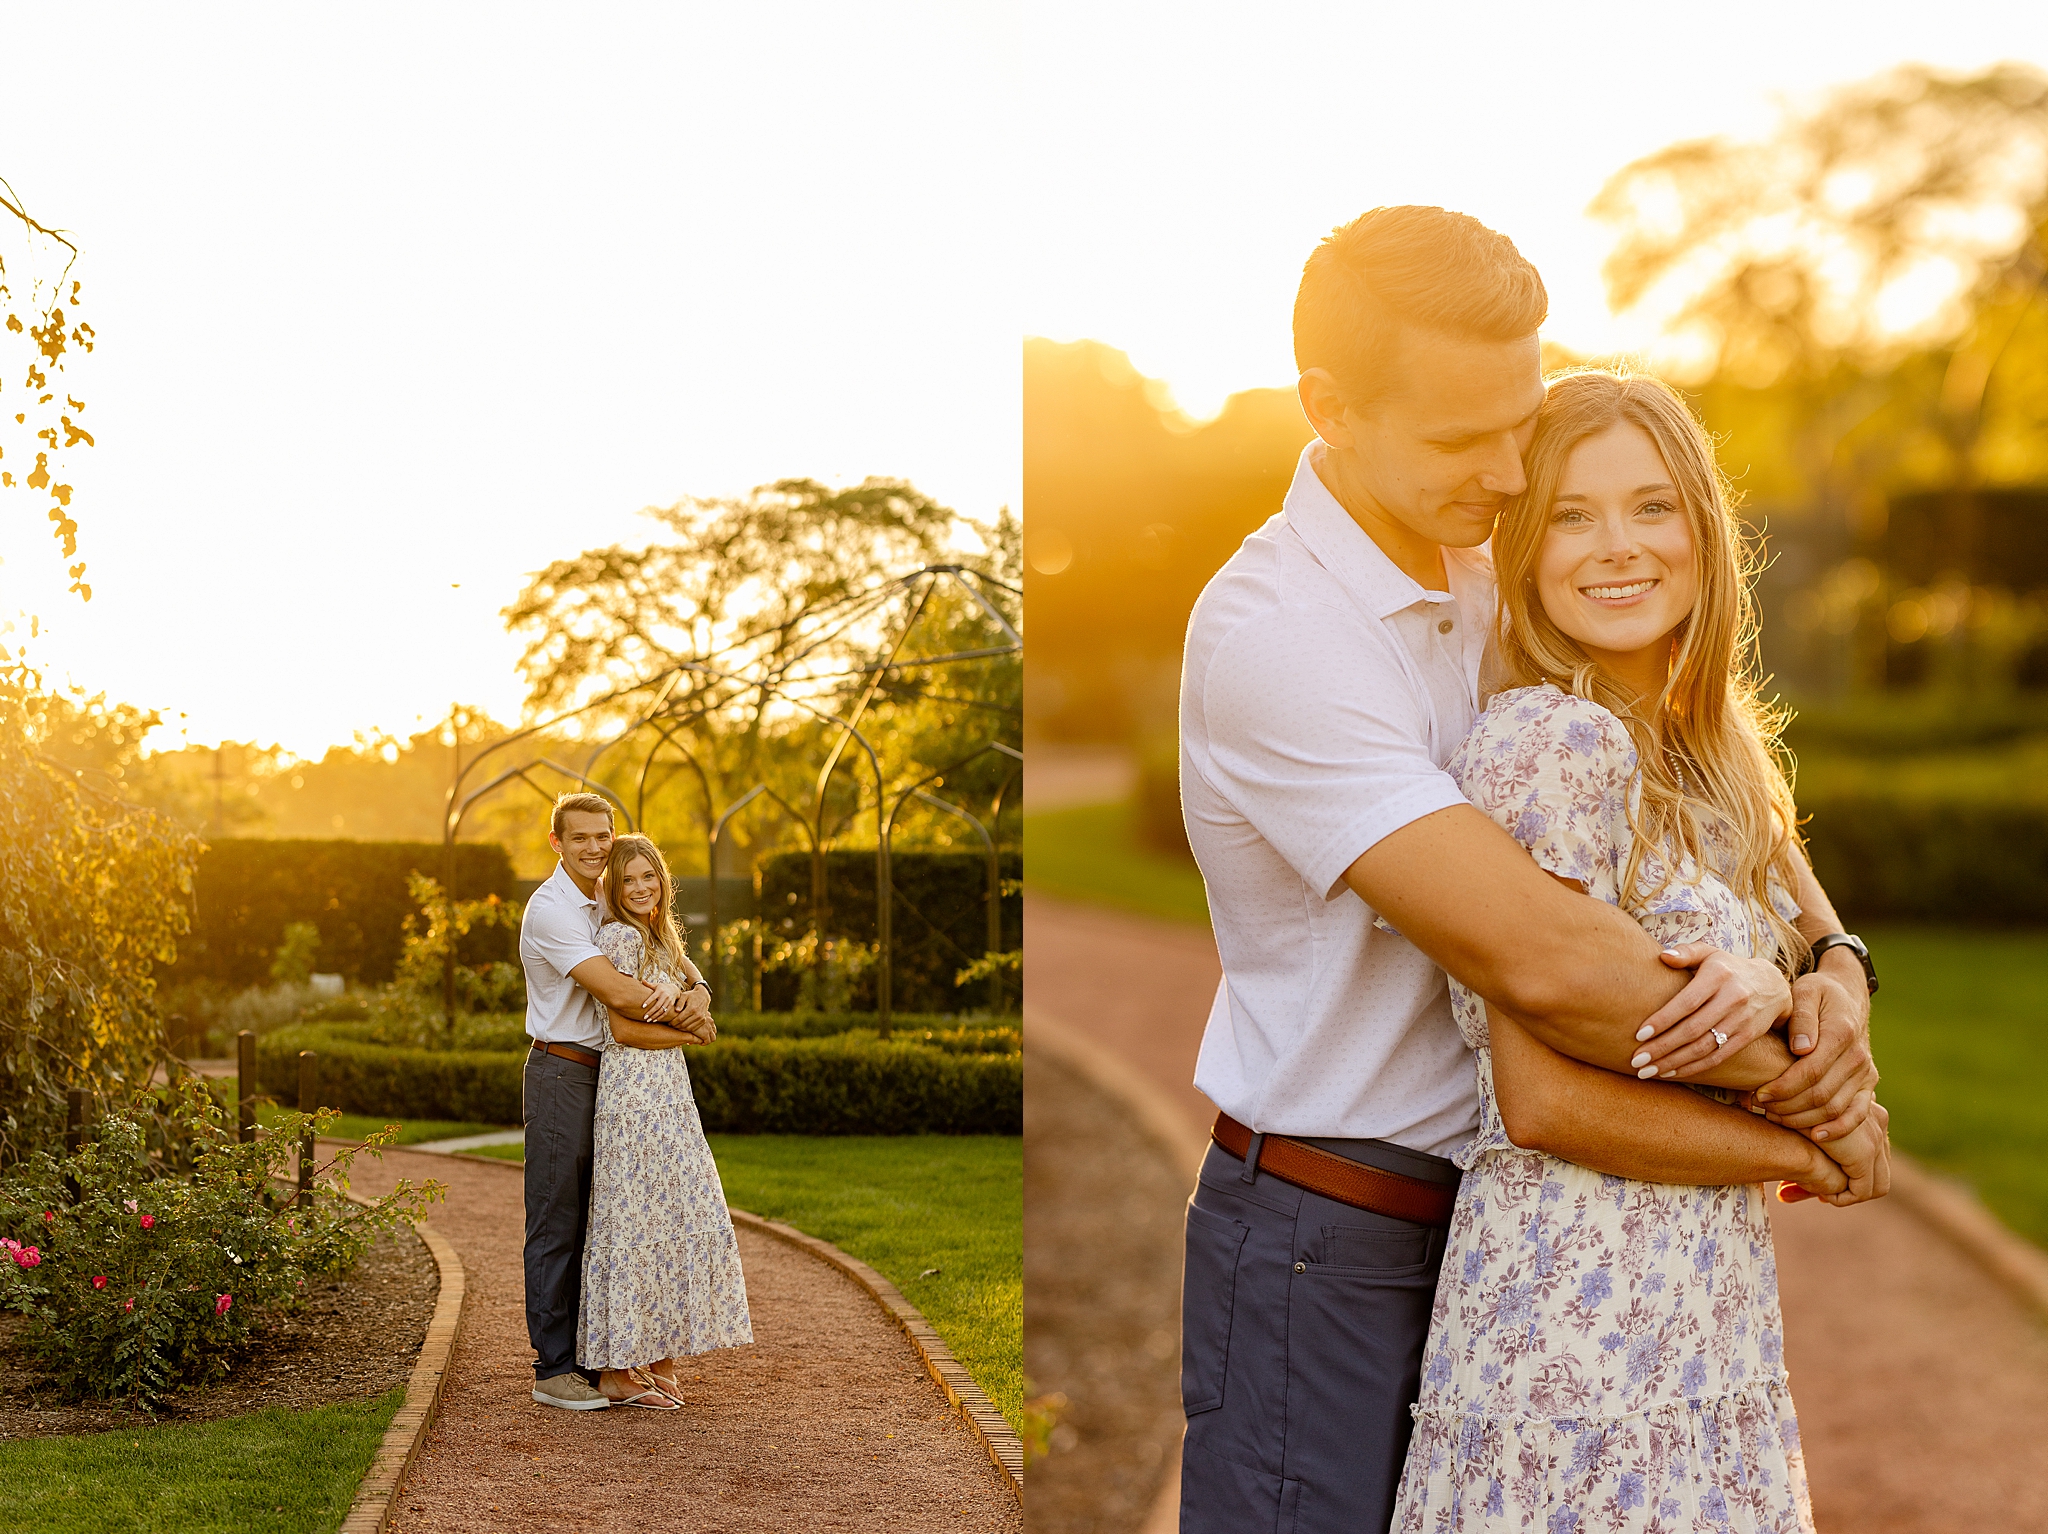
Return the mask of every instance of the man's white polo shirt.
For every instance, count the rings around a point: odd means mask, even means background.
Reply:
[[[1398,569],[1333,497],[1314,471],[1323,444],[1306,447],[1280,513],[1249,537],[1206,587],[1190,618],[1181,689],[1181,789],[1188,834],[1204,878],[1224,976],[1204,1033],[1194,1083],[1219,1107],[1258,1132],[1382,1140],[1446,1156],[1475,1130],[1478,1106],[1473,1061],[1454,1027],[1444,974],[1406,939],[1375,923],[1375,914],[1341,879],[1346,868],[1384,836],[1465,798],[1443,767],[1474,721],[1478,674],[1495,601],[1485,554],[1445,550],[1451,593],[1429,591]]]
[[[594,998],[570,977],[569,971],[586,959],[603,956],[595,941],[602,919],[598,899],[583,894],[559,862],[553,874],[528,898],[521,920],[520,952],[527,990],[526,1032],[544,1042],[569,1044],[601,1052],[605,1042]]]

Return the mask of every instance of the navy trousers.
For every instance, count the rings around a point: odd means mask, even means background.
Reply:
[[[1406,1454],[1445,1231],[1352,1208],[1258,1172],[1245,1180],[1246,1163],[1211,1144],[1187,1213],[1182,1330],[1182,1396],[1186,1415],[1180,1515],[1181,1534],[1385,1534]],[[1312,1140],[1319,1147],[1393,1171],[1455,1186],[1460,1174],[1451,1162],[1376,1141]]]
[[[596,1372],[577,1368],[575,1353],[583,1249],[586,1232],[593,1157],[593,1122],[599,1069],[563,1058],[529,1050],[523,1078],[525,1235],[524,1262],[526,1312],[537,1380],[577,1372],[595,1384]]]

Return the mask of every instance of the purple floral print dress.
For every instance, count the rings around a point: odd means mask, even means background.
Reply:
[[[1403,1534],[1704,1534],[1708,1531],[1813,1534],[1795,1411],[1787,1382],[1767,1194],[1761,1186],[1696,1187],[1640,1182],[1594,1172],[1510,1143],[1495,1102],[1484,1003],[1453,981],[1454,1017],[1475,1058],[1483,1111],[1477,1136],[1456,1158],[1465,1169],[1434,1305],[1412,1438],[1393,1526]],[[1601,706],[1545,685],[1496,695],[1448,766],[1471,802],[1510,831],[1546,871],[1582,882],[1592,896],[1622,906],[1661,942],[1702,941],[1747,956],[1771,941],[1759,911],[1713,872],[1685,860],[1655,896],[1622,902],[1618,885],[1632,845],[1627,812],[1639,792],[1636,751],[1621,721]],[[1704,836],[1710,866],[1725,850],[1710,825]],[[1654,889],[1662,869],[1650,855],[1640,890]],[[1789,918],[1797,908],[1776,889],[1773,900]]]
[[[625,1368],[752,1342],[752,1334],[739,1251],[717,1169],[703,1132],[682,1048],[647,1051],[614,1043],[607,1008],[596,1007],[606,1036],[595,1106],[593,1169],[578,1321],[577,1359],[586,1368]],[[643,939],[630,925],[611,921],[599,931],[598,946],[622,974],[639,976],[643,961]],[[648,977],[685,983],[657,957],[648,967]]]

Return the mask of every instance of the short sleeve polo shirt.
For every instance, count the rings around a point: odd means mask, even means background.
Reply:
[[[1344,870],[1387,834],[1465,799],[1443,767],[1474,721],[1478,675],[1495,606],[1490,566],[1483,552],[1445,550],[1450,591],[1429,591],[1396,567],[1323,485],[1314,468],[1323,445],[1305,448],[1281,512],[1248,538],[1205,589],[1190,618],[1181,688],[1181,792],[1189,838],[1205,880],[1223,974],[1198,1057],[1195,1085],[1223,1110],[1260,1132],[1384,1140],[1446,1156],[1477,1127],[1478,1102],[1472,1062],[1453,1023],[1445,975],[1406,939],[1389,930],[1343,881]]]
[[[602,1051],[605,1037],[593,997],[570,977],[570,971],[586,959],[603,956],[595,940],[602,920],[599,900],[583,894],[559,863],[551,876],[528,899],[521,920],[520,951],[527,992],[526,1032],[534,1039]]]

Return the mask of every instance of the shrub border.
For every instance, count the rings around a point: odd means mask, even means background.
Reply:
[[[394,1416],[336,1534],[385,1534],[395,1511],[401,1485],[437,1412],[466,1301],[466,1273],[453,1245],[423,1221],[413,1227],[431,1252],[440,1276],[436,1303],[402,1403]],[[352,1192],[347,1195],[354,1203],[369,1204],[371,1200]]]
[[[794,1245],[843,1272],[870,1295],[900,1326],[928,1374],[985,1449],[1013,1495],[1022,1503],[1024,1463],[1022,1441],[923,1315],[878,1271],[832,1244],[792,1227],[737,1208],[728,1208],[735,1225]],[[523,1171],[522,1163],[456,1151],[451,1158]],[[365,1526],[360,1534],[382,1534],[381,1527]],[[353,1526],[346,1523],[338,1534],[359,1534]]]

